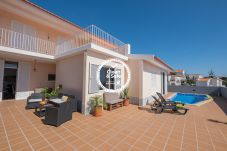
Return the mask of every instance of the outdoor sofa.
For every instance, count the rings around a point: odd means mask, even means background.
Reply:
[[[72,102],[71,103],[71,108],[72,112],[77,112],[78,111],[77,107],[78,109],[78,101],[75,97],[75,96],[62,93],[59,93],[59,95],[54,97],[50,97],[49,101],[52,102],[57,102],[55,103],[63,101],[62,100],[62,96],[64,96],[68,97],[68,101]]]
[[[50,125],[56,126],[57,127],[66,122],[72,119],[72,102],[69,98],[67,101],[58,101],[58,102],[53,100],[51,101],[50,99],[49,103],[53,104],[53,106],[48,106],[46,107],[44,123]]]
[[[109,112],[110,111],[116,108],[124,106],[123,105],[123,99],[121,99],[119,94],[118,93],[114,93],[106,92],[103,94],[104,101],[107,103],[108,107]]]
[[[28,109],[36,109],[34,108],[38,107],[40,101],[41,103],[42,99],[43,101],[45,97],[43,93],[32,93],[27,99],[27,103],[25,108]]]

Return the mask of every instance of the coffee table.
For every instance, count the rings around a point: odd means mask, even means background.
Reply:
[[[47,104],[43,105],[39,104],[35,109],[34,115],[35,113],[38,117],[42,117],[45,116],[45,111],[47,106],[53,106],[53,104]]]

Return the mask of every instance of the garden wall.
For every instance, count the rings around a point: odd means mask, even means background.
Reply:
[[[227,87],[222,87],[221,89],[221,93],[223,97],[227,98]]]
[[[189,93],[202,94],[207,94],[215,96],[220,96],[222,91],[221,92],[221,87],[212,87],[196,86],[177,86],[169,85],[168,87],[168,91],[171,92]],[[224,91],[223,91],[227,98],[227,89],[226,87]]]

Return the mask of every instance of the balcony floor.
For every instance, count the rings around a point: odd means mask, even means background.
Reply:
[[[199,107],[189,106],[190,110],[185,116],[171,113],[156,114],[145,110],[139,110],[138,106],[132,105],[114,110],[110,112],[105,111],[102,117],[85,116],[78,113],[73,113],[73,119],[57,128],[43,124],[40,118],[33,114],[34,110],[24,110],[25,101],[6,101],[0,103],[0,151],[5,150],[38,150],[42,151],[61,150],[80,150],[84,151],[95,150],[101,150],[106,151],[110,150],[117,151],[124,151],[128,150],[133,151],[159,151],[163,150],[170,151],[192,151],[196,150],[203,151],[225,151],[227,147],[227,117],[225,113],[227,109],[227,99],[219,98],[215,98],[215,101],[203,105]]]

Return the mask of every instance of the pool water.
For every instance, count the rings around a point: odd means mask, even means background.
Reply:
[[[170,100],[178,102],[181,102],[187,104],[195,104],[197,103],[208,99],[209,98],[205,95],[191,94],[177,93],[177,94],[170,99]]]

